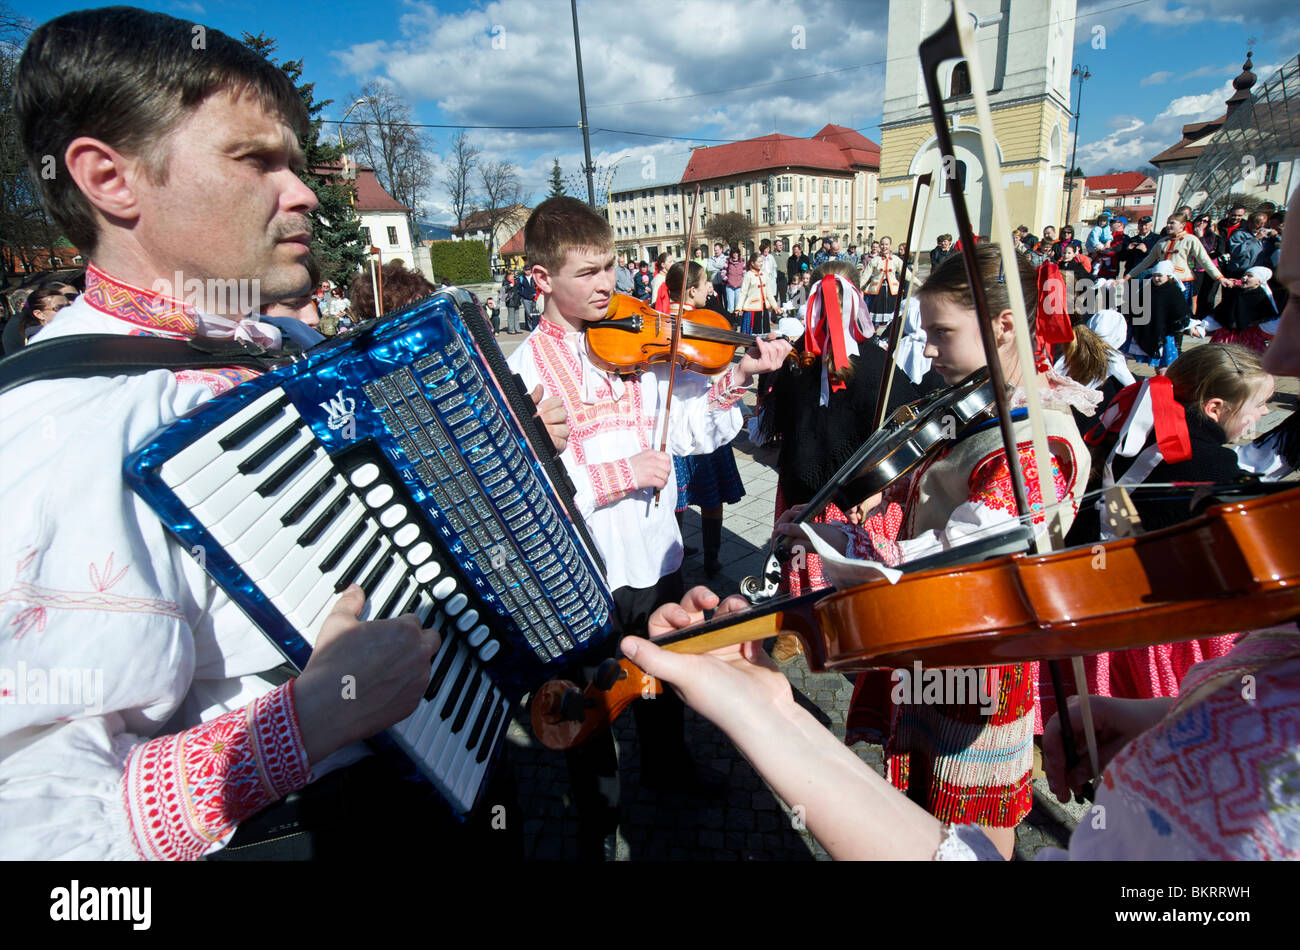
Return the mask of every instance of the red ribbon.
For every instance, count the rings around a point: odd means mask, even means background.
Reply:
[[[1045,372],[1052,366],[1050,345],[1056,343],[1067,343],[1073,341],[1074,333],[1066,306],[1065,283],[1056,264],[1049,260],[1040,265],[1037,274],[1037,315],[1035,321],[1035,359],[1037,372]]]
[[[809,352],[815,356],[822,356],[829,338],[830,361],[833,372],[829,373],[831,390],[838,391],[845,389],[847,384],[839,377],[840,371],[849,364],[844,335],[844,322],[837,280],[834,275],[826,275],[821,280],[822,325],[809,339]]]
[[[1150,379],[1155,435],[1161,455],[1166,462],[1173,463],[1186,461],[1191,458],[1190,438],[1186,422],[1186,410],[1174,398],[1172,381],[1166,376],[1155,376]]]

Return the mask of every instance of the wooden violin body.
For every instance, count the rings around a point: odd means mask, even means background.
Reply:
[[[668,364],[671,355],[673,324],[678,319],[656,311],[650,305],[631,296],[616,293],[612,297],[606,318],[589,326],[587,330],[587,346],[593,363],[609,372],[632,373],[643,371],[653,364]],[[676,362],[678,367],[706,375],[713,375],[725,369],[733,360],[737,347],[754,345],[755,336],[733,332],[729,319],[709,309],[686,310]]]
[[[1300,523],[1300,487],[1254,499],[1216,506],[1197,518],[1145,535],[1040,555],[1014,554],[967,565],[908,573],[895,584],[882,580],[844,591],[823,590],[792,599],[780,599],[671,634],[655,642],[675,652],[699,653],[788,631],[801,637],[811,670],[849,673],[921,663],[927,667],[970,667],[1054,659],[1210,636],[1284,622],[1300,617],[1300,546],[1294,539]],[[588,686],[582,721],[565,720],[556,701],[565,688],[548,683],[534,700],[533,725],[542,742],[582,741],[638,696],[658,692],[654,682],[626,659],[619,662],[626,675],[609,689]]]

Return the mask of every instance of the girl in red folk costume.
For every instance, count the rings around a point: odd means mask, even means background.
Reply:
[[[886,753],[889,780],[945,823],[979,824],[1007,859],[1013,854],[1015,825],[1030,811],[1036,690],[1032,663],[977,670],[976,677],[987,700],[914,706],[907,694],[894,702]],[[995,421],[967,432],[925,463],[913,476],[890,487],[860,525],[823,525],[814,530],[849,556],[898,564],[955,546],[1016,518],[1016,504],[999,428]],[[1063,520],[1069,526],[1088,474],[1089,457],[1070,410],[1095,406],[1097,395],[1052,371],[1046,341],[1039,338],[1037,366],[1026,373],[1016,355],[1012,313],[1005,283],[999,280],[1001,259],[996,244],[980,244],[976,256],[994,318],[994,339],[1007,382],[1018,389],[1012,405],[1024,406],[1026,383],[1040,387],[1057,501],[1065,502]],[[925,353],[948,384],[956,384],[987,364],[963,258],[956,255],[941,263],[918,294],[928,342]],[[1027,417],[1016,411],[1015,429],[1029,501],[1037,512],[1043,507]],[[1030,328],[1039,323],[1035,274],[1027,261],[1017,258]],[[849,715],[847,742],[856,741],[855,729],[871,703],[860,680]],[[778,532],[802,537],[797,528],[781,523]]]
[[[847,262],[829,261],[817,269],[807,307],[804,359],[799,364],[788,363],[773,376],[772,388],[765,398],[762,427],[768,438],[780,437],[775,515],[779,519],[789,506],[806,504],[871,434],[881,379],[889,360],[881,348],[863,344],[873,335],[865,300],[856,289],[857,271]],[[809,553],[784,565],[783,588],[793,596],[826,586],[818,555]],[[921,393],[901,371],[895,371],[890,398],[891,409],[919,398]],[[783,661],[798,652],[798,639],[787,635],[779,638],[774,655]],[[847,515],[832,503],[816,520],[844,522]]]

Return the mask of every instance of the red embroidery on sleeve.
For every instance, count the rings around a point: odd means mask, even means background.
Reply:
[[[309,768],[296,716],[291,681],[247,706],[179,734],[160,737],[136,747],[129,755],[123,782],[124,800],[140,857],[152,860],[191,860],[199,858],[233,830],[240,821],[307,784]]]

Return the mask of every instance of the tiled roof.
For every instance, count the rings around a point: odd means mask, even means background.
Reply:
[[[1183,139],[1151,159],[1152,164],[1197,158],[1210,142],[1212,134],[1222,127],[1227,117],[1226,113],[1218,119],[1184,125],[1182,129]]]
[[[828,141],[841,149],[851,165],[864,165],[878,170],[880,165],[880,146],[853,129],[833,124],[828,124],[812,136],[813,139]]]
[[[511,238],[503,244],[497,253],[504,257],[523,254],[525,249],[524,238],[524,229],[521,227]]]
[[[773,134],[753,139],[695,150],[682,176],[682,181],[687,182],[729,177],[745,173],[790,167],[809,168],[847,173],[851,171],[850,162],[840,147],[828,141],[800,138],[778,134]]]
[[[1155,191],[1154,182],[1144,189],[1143,184],[1149,180],[1147,175],[1140,172],[1128,172],[1115,174],[1089,177],[1085,178],[1087,190],[1092,193],[1105,189],[1114,189],[1117,194],[1130,194],[1144,190]]]
[[[372,168],[358,165],[354,184],[356,191],[355,211],[360,212],[394,212],[409,213],[412,211],[392,197],[379,182]],[[312,172],[327,178],[334,178],[339,174],[340,166],[334,163],[313,167]]]

